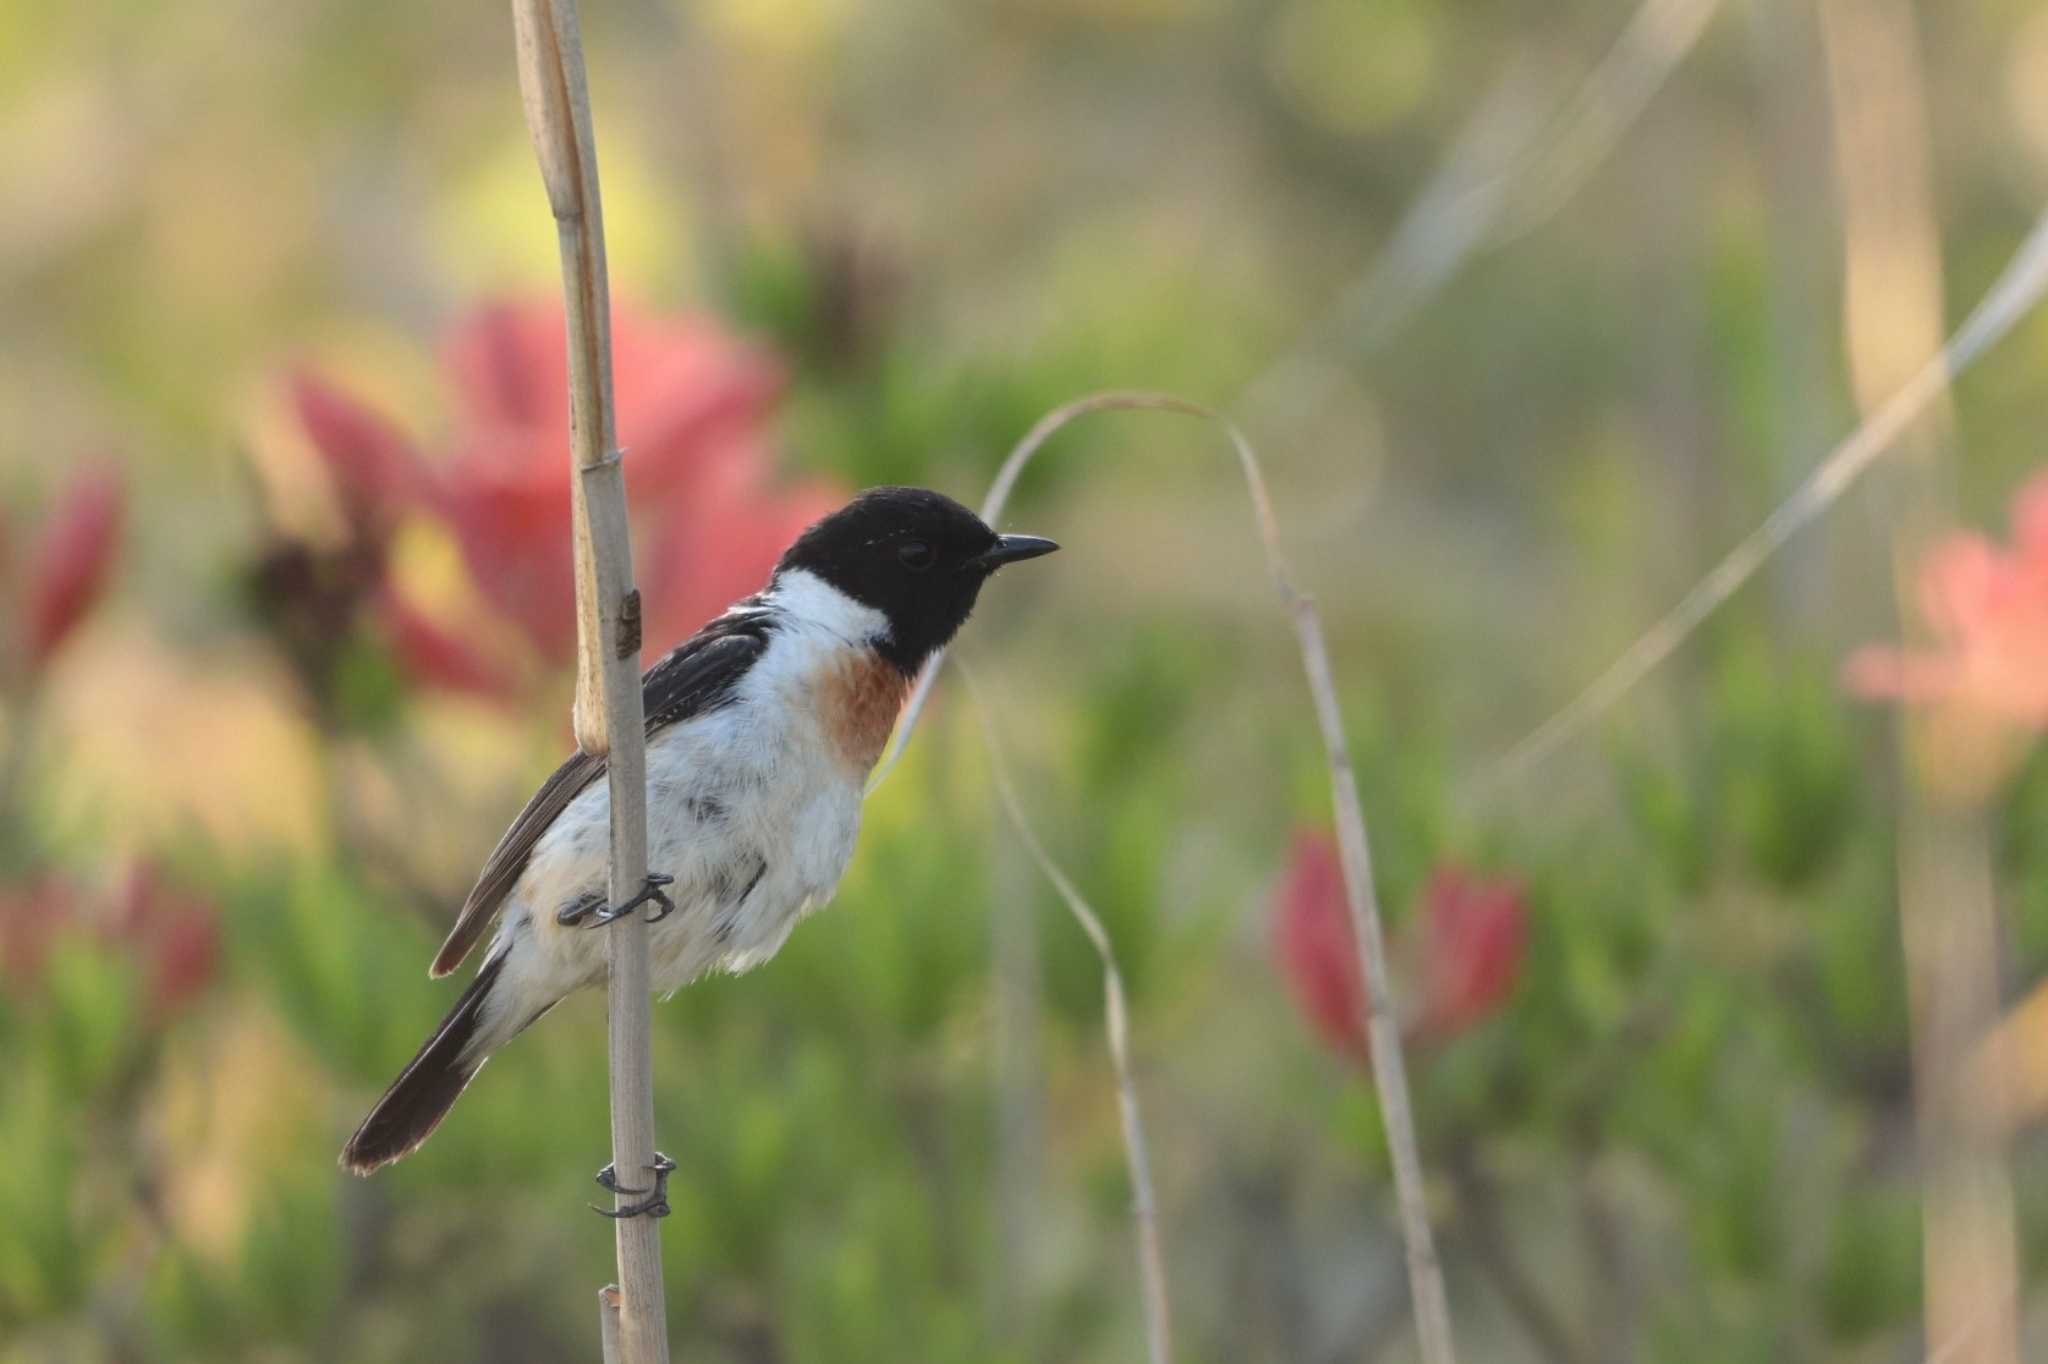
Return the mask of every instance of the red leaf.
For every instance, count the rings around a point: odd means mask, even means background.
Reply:
[[[465,423],[474,432],[505,428],[554,435],[557,456],[565,461],[568,433],[566,330],[560,306],[534,302],[497,301],[480,306],[459,323],[444,348],[444,361],[454,380]]]
[[[764,422],[782,388],[781,371],[767,355],[737,343],[713,322],[697,318],[649,319],[624,304],[613,308],[613,366],[618,435],[634,496],[662,504],[724,465],[737,463],[759,472],[765,464],[759,447],[740,438]],[[488,439],[473,447],[523,473],[546,471],[565,479],[569,437],[568,379],[564,314],[554,302],[501,301],[479,308],[453,335],[445,353],[471,433]]]
[[[1410,1014],[1415,1035],[1441,1040],[1468,1028],[1499,1009],[1512,993],[1525,955],[1526,911],[1521,888],[1510,881],[1484,881],[1449,865],[1434,871],[1417,915],[1409,922],[1406,948],[1396,956],[1422,969],[1420,1007]],[[1298,1007],[1321,1041],[1363,1065],[1370,1060],[1365,1021],[1367,1000],[1338,849],[1326,833],[1305,831],[1296,835],[1287,871],[1276,897],[1272,926],[1276,958]]]
[[[406,676],[419,684],[448,691],[501,699],[508,697],[513,690],[507,668],[498,665],[387,587],[380,595],[377,608],[390,637],[393,653]]]
[[[1427,977],[1419,1028],[1426,1033],[1444,1037],[1472,1026],[1500,1008],[1513,991],[1522,967],[1526,937],[1526,909],[1521,886],[1508,880],[1482,880],[1457,867],[1441,867],[1434,872],[1425,893],[1423,924]]]
[[[1279,966],[1296,1004],[1318,1037],[1327,1045],[1363,1065],[1370,1060],[1365,1028],[1366,998],[1338,852],[1327,834],[1305,831],[1295,836],[1287,871],[1278,892],[1272,922],[1273,943]]]
[[[205,992],[216,975],[219,956],[219,934],[217,916],[210,904],[190,899],[165,912],[154,938],[150,960],[151,1004],[157,1016],[166,1016],[185,1008]]]
[[[292,377],[292,396],[299,418],[328,472],[351,521],[358,524],[386,522],[394,513],[420,500],[428,485],[428,474],[411,442],[387,418],[313,374],[303,371]]]
[[[651,319],[615,306],[613,345],[619,433],[636,520],[637,565],[647,612],[646,649],[658,652],[764,582],[788,541],[837,499],[818,485],[782,493],[771,486],[767,453],[757,433],[781,387],[780,373],[768,358],[734,341],[710,322],[691,318]],[[575,635],[565,326],[556,303],[502,301],[480,308],[455,330],[445,353],[467,425],[437,507],[454,531],[479,590],[524,633],[542,657],[559,664],[573,655]]]
[[[744,470],[747,482],[760,483],[770,463],[760,442],[750,437],[765,423],[784,386],[781,370],[767,355],[742,346],[714,326],[697,319],[652,320],[620,312],[615,329],[620,437],[630,489],[635,496],[663,506],[722,475]]]
[[[820,483],[804,484],[785,492],[765,492],[740,484],[738,469],[699,485],[692,494],[669,507],[637,557],[646,616],[645,653],[656,657],[719,613],[734,600],[764,586],[781,554],[803,529],[838,505],[838,495]]]
[[[471,575],[482,594],[522,631],[543,658],[559,664],[574,655],[575,633],[570,473],[566,459],[535,468],[509,449],[502,458],[484,454],[479,441],[461,456],[461,469],[438,504],[462,550]],[[487,443],[496,448],[533,443],[510,438]]]
[[[1844,683],[1854,694],[1921,705],[1953,705],[1969,713],[2026,731],[2048,727],[2048,475],[2037,476],[2013,498],[2013,543],[2010,550],[1973,531],[1955,534],[1932,548],[1919,565],[1917,603],[1934,639],[1932,648],[1914,651],[1872,645],[1856,652],[1844,670]]]
[[[75,923],[75,907],[68,889],[56,882],[44,878],[27,885],[0,889],[0,974],[14,990],[28,991],[40,983],[50,949],[57,936]]]
[[[215,977],[219,954],[218,915],[213,904],[169,885],[154,862],[140,859],[132,864],[110,913],[103,922],[102,934],[111,944],[137,957],[147,974],[151,1011],[160,1019],[180,1010],[202,994]]]
[[[112,468],[98,467],[77,475],[50,517],[50,528],[36,548],[28,573],[25,648],[31,668],[40,670],[93,607],[102,593],[118,545],[125,502],[123,484]]]

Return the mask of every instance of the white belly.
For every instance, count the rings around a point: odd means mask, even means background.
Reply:
[[[780,948],[801,916],[827,902],[851,859],[859,827],[863,786],[813,725],[763,722],[789,713],[788,709],[742,705],[661,732],[647,752],[649,868],[675,877],[667,891],[677,908],[650,930],[650,976],[656,992],[670,993],[709,970],[745,971],[766,961]],[[505,993],[511,1009],[537,1008],[571,991],[601,984],[608,974],[608,936],[602,928],[558,923],[561,908],[605,892],[609,848],[609,790],[602,780],[583,791],[539,841],[508,901],[498,935],[515,988]],[[508,1013],[504,1025],[524,1026]]]
[[[747,768],[703,780],[706,765],[687,751],[687,742],[663,745],[650,752],[650,867],[677,870],[676,913],[653,927],[651,977],[657,990],[671,992],[709,969],[739,973],[765,962],[780,948],[800,917],[830,900],[855,850],[862,806],[862,789],[809,735],[794,735],[764,765],[751,760],[762,757],[762,745],[751,745]]]

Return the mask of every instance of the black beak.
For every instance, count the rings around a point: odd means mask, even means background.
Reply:
[[[1001,535],[993,547],[969,561],[970,565],[992,572],[1003,565],[1039,557],[1057,550],[1059,545],[1048,538],[1025,535]]]

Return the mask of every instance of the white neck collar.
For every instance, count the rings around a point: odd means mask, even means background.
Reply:
[[[807,569],[786,569],[777,573],[764,597],[793,622],[832,633],[853,644],[867,644],[889,636],[888,620],[881,611],[857,601]]]

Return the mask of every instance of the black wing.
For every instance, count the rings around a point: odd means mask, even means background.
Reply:
[[[758,605],[758,598],[748,598],[716,619],[660,660],[643,678],[643,703],[648,736],[669,725],[727,704],[740,680],[765,647],[774,626],[774,612]]]
[[[730,701],[740,680],[762,651],[773,628],[772,614],[751,598],[716,619],[666,656],[643,676],[643,704],[648,737],[669,725],[718,709]],[[606,760],[580,751],[561,765],[535,793],[493,850],[429,971],[434,978],[446,975],[459,965],[494,919],[504,899],[519,878],[538,839],[578,794],[606,773]]]

